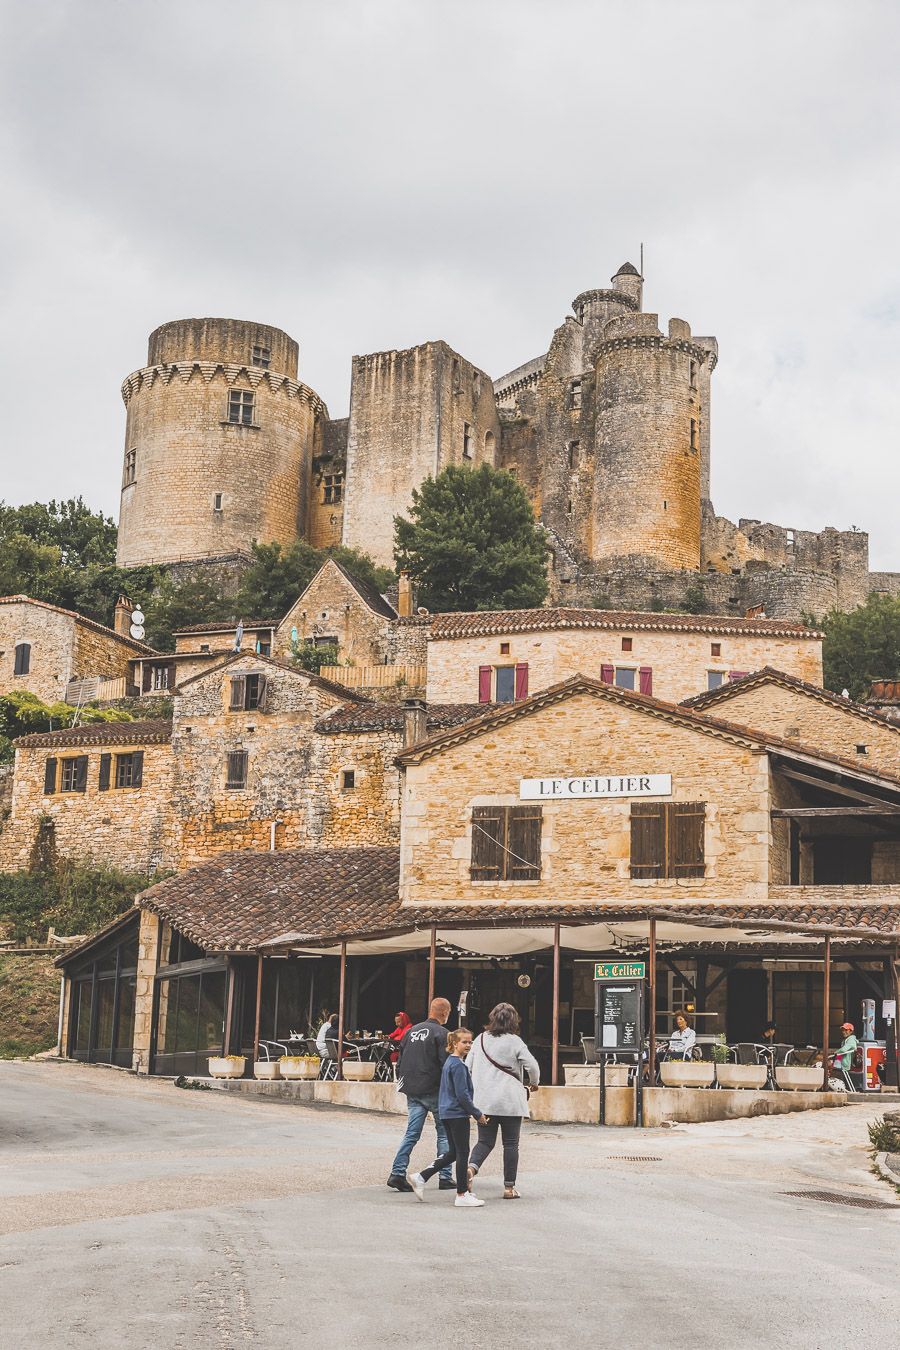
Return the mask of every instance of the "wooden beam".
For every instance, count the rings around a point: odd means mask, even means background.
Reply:
[[[885,805],[880,807],[870,806],[832,806],[773,808],[770,812],[770,817],[778,819],[829,818],[883,816],[900,816],[900,806]]]
[[[889,996],[885,994],[884,988],[875,981],[871,974],[860,967],[857,961],[850,959],[847,963],[853,971],[859,976],[872,992],[878,1002]]]
[[[226,958],[227,965],[226,984],[226,1002],[224,1036],[223,1054],[226,1058],[231,1052],[231,1028],[233,1016],[235,969],[230,959]]]
[[[726,965],[713,982],[707,985],[705,991],[707,998],[714,992],[728,975],[730,967]],[[718,961],[714,963],[718,966]]]
[[[561,926],[558,921],[554,926],[552,1013],[551,1068],[551,1083],[554,1087],[558,1084],[559,1068],[559,1006],[560,984],[560,932]]]
[[[340,965],[338,1026],[337,1053],[338,1057],[337,1066],[337,1078],[342,1080],[343,1076],[342,1068],[345,1010],[346,964],[346,953],[347,943],[345,939],[341,942]]]
[[[786,777],[809,786],[813,786],[818,790],[832,793],[838,796],[844,796],[865,804],[881,807],[885,805],[883,800],[861,790],[828,781],[791,769],[779,766],[777,771]]]
[[[697,990],[693,981],[677,967],[675,963],[666,953],[662,953],[661,958],[664,964],[683,981],[688,988],[692,996],[692,1000],[696,1006],[697,996]]]
[[[824,961],[823,1018],[822,1056],[823,1070],[823,1084],[820,1090],[824,1092],[828,1090],[829,1073],[828,1054],[830,1031],[830,989],[831,967],[831,937],[826,935],[824,943]]]
[[[254,1031],[254,1064],[259,1058],[260,1027],[261,1013],[261,1000],[263,969],[263,957],[259,954],[258,959]]]

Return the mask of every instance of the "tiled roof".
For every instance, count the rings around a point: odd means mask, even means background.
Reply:
[[[210,622],[183,627],[173,630],[175,636],[205,633],[214,633],[235,632],[237,621],[226,621]],[[279,621],[270,619],[262,620],[254,620],[244,619],[243,624],[244,632],[260,629],[273,629],[277,627]]]
[[[624,275],[632,275],[639,276],[638,270],[628,261],[622,264],[615,275],[617,276]]]
[[[867,702],[882,705],[900,705],[900,680],[896,679],[873,681],[868,695]]]
[[[60,748],[70,746],[136,745],[168,742],[171,738],[172,722],[166,718],[140,721],[118,721],[89,723],[55,731],[28,734],[17,739],[15,745],[22,748]]]
[[[610,903],[595,905],[555,905],[486,904],[422,907],[401,905],[399,898],[399,850],[394,847],[230,853],[157,884],[139,895],[138,903],[173,923],[180,932],[209,951],[247,951],[291,933],[293,944],[325,942],[428,928],[431,924],[503,927],[560,921],[633,920],[679,916],[721,925],[750,924],[823,929],[870,930],[876,935],[900,933],[900,904],[744,904]]]
[[[155,650],[143,643],[118,633],[113,629],[81,614],[49,603],[34,599],[23,594],[0,596],[0,605],[26,604],[34,606],[71,618],[81,625],[101,634],[106,637],[114,639],[143,654],[156,655]]]
[[[404,724],[404,710],[402,704],[373,703],[366,705],[351,705],[337,710],[318,722],[316,730],[328,734],[389,730],[402,732]],[[469,721],[483,713],[486,708],[481,704],[432,704],[426,708],[426,727],[436,731],[457,726]]]
[[[394,619],[398,618],[396,609],[380,594],[375,586],[358,578],[351,573],[341,564],[334,559],[329,559],[342,574],[373,612],[387,618]]]
[[[337,683],[306,671],[291,662],[253,652],[247,651],[228,654],[220,665],[201,672],[179,683],[175,692],[180,693],[195,682],[206,679],[210,676],[240,660],[251,659],[282,670],[328,692],[336,695],[343,701],[351,701],[368,704],[369,699]],[[193,654],[184,653],[179,655],[189,656]]]
[[[888,726],[900,732],[900,726],[889,717],[872,708],[800,679],[770,666],[766,666],[757,671],[727,682],[715,689],[703,692],[683,701],[681,706],[703,710],[723,704],[749,690],[768,684],[772,684],[801,693],[881,726]]]
[[[823,635],[819,631],[786,620],[732,618],[728,616],[603,610],[566,607],[551,607],[513,611],[487,611],[437,614],[433,616],[429,640],[445,640],[533,631],[580,629],[594,629],[640,631],[672,631],[743,635],[792,637],[819,640]]]

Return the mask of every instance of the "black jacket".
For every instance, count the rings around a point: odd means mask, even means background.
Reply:
[[[447,1056],[447,1028],[434,1019],[429,1018],[409,1029],[401,1044],[400,1057],[397,1066],[398,1090],[412,1098],[421,1098],[439,1094],[442,1068]]]

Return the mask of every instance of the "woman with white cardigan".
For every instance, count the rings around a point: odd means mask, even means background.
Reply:
[[[475,1097],[488,1122],[478,1125],[478,1139],[470,1157],[469,1170],[470,1179],[477,1173],[495,1146],[499,1128],[503,1147],[504,1199],[520,1198],[516,1186],[519,1157],[519,1142],[522,1119],[529,1116],[528,1102],[529,1088],[534,1091],[539,1085],[539,1065],[519,1035],[520,1019],[514,1006],[501,1002],[491,1011],[487,1027],[476,1039],[466,1061],[472,1076]]]

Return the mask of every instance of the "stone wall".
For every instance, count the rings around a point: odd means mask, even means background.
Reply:
[[[401,893],[405,903],[497,902],[554,905],[619,900],[641,903],[727,900],[748,902],[766,899],[768,882],[769,798],[767,758],[748,748],[624,704],[617,699],[583,693],[519,717],[405,768],[401,853]],[[672,773],[674,801],[706,801],[706,875],[701,879],[631,880],[629,800],[586,800],[543,803],[541,880],[473,883],[469,877],[472,844],[471,807],[484,804],[518,804],[520,779],[604,772]]]
[[[346,470],[346,452],[349,418],[324,422],[321,451],[313,458],[306,534],[309,542],[315,549],[340,545],[343,531],[344,497]]]
[[[18,603],[0,605],[0,694],[27,690],[48,703],[63,699],[68,682],[74,674],[75,624],[71,616],[23,601]],[[20,642],[30,643],[30,669],[27,675],[14,675],[15,647]]]
[[[387,614],[376,612],[363,598],[341,569],[330,560],[319,571],[276,629],[274,654],[288,659],[291,654],[291,633],[296,628],[299,642],[332,636],[336,638],[340,660],[353,665],[364,666],[393,663],[393,631],[396,621]]]
[[[157,915],[146,909],[141,909],[135,993],[135,1012],[133,1042],[133,1069],[138,1073],[149,1074],[153,1025],[154,986],[159,947],[160,921]],[[70,991],[72,982],[67,980],[67,987]]]

